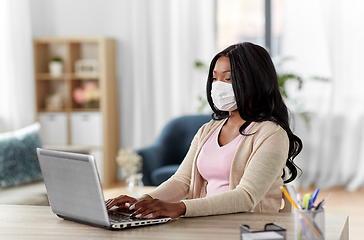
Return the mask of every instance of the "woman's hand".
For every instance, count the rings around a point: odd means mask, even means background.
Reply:
[[[117,197],[112,199],[108,199],[105,203],[108,210],[114,206],[118,207],[122,210],[124,208],[126,209],[124,210],[129,210],[130,206],[138,201],[151,199],[153,198],[146,194],[144,195],[138,199],[125,195],[121,195]],[[129,212],[131,211],[127,211],[125,212]]]
[[[126,195],[121,195],[117,197],[112,199],[109,199],[106,201],[105,202],[107,209],[109,209],[115,206],[120,208],[123,212],[129,212],[129,207],[126,207],[125,204],[128,206],[137,202],[137,199],[134,198]],[[124,210],[126,211],[123,211]]]
[[[129,210],[135,210],[135,211],[132,215],[136,218],[142,218],[147,216],[148,219],[153,219],[159,217],[166,217],[177,218],[185,214],[186,208],[185,204],[182,202],[173,203],[164,201],[158,199],[154,199],[150,198],[151,199],[143,199],[139,200],[133,204],[129,207]]]

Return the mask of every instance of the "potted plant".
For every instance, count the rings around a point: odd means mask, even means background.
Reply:
[[[56,56],[54,57],[53,57],[49,63],[49,69],[51,76],[55,77],[60,76],[62,75],[63,71],[63,61],[61,57]]]
[[[304,107],[298,105],[299,99],[293,96],[289,95],[286,83],[290,81],[296,81],[298,90],[301,90],[305,81],[307,81],[300,76],[294,73],[290,72],[286,72],[281,70],[284,63],[288,61],[295,60],[291,57],[284,57],[274,62],[275,66],[277,70],[277,75],[279,87],[282,96],[285,102],[290,104],[293,109],[291,109],[302,118],[305,124],[307,129],[310,129],[310,122],[309,113],[303,109]],[[311,76],[310,78],[311,80],[327,82],[330,81],[329,78],[318,76]]]

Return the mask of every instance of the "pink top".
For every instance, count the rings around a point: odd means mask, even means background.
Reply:
[[[207,187],[207,193],[206,197],[221,193],[229,190],[229,181],[231,166],[235,153],[240,143],[244,136],[240,134],[233,140],[224,146],[220,146],[218,142],[218,138],[222,127],[228,119],[225,119],[209,138],[201,149],[201,151],[197,159],[197,166],[198,170],[203,178],[208,182]],[[245,129],[244,133],[248,132],[254,124],[253,122]]]

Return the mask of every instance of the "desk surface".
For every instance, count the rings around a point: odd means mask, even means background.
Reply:
[[[205,217],[187,218],[183,218],[162,224],[112,231],[59,219],[48,206],[0,205],[0,233],[1,239],[92,239],[181,239],[185,240],[192,239],[240,239],[240,224],[248,224],[252,230],[261,230],[266,223],[274,222],[287,228],[287,239],[294,239],[294,214],[288,213],[267,214],[257,213],[242,213]],[[326,239],[334,240],[338,239],[349,240],[348,221],[348,216],[337,214],[326,214]]]

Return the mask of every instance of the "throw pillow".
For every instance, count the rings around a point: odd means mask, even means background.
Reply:
[[[36,148],[42,146],[39,134],[40,126],[39,122],[12,132],[0,133],[0,187],[10,187],[32,182],[43,179],[36,152]]]

